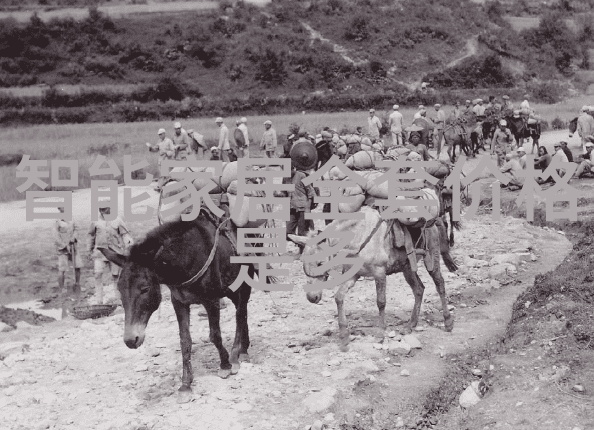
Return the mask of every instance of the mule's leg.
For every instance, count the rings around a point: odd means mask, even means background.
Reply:
[[[450,219],[450,227],[449,241],[450,247],[453,247],[455,243],[454,242],[454,230],[453,211],[453,206],[448,207],[448,211]]]
[[[428,244],[428,253],[433,259],[433,270],[429,272],[430,275],[435,283],[437,291],[440,297],[444,319],[445,329],[448,332],[452,331],[454,322],[449,310],[447,300],[445,289],[445,284],[440,267],[440,257],[441,249],[439,232],[432,229],[426,229],[426,232]]]
[[[341,351],[346,352],[348,348],[350,334],[348,328],[348,320],[347,322],[344,306],[344,299],[349,290],[354,286],[359,276],[355,276],[344,283],[340,286],[335,296],[335,300],[337,307],[339,331],[340,347]]]
[[[408,262],[403,272],[405,279],[411,288],[413,292],[415,299],[415,303],[409,322],[405,325],[404,329],[406,333],[410,333],[414,327],[418,324],[418,319],[422,302],[424,291],[424,286],[421,281],[417,274],[413,270]]]
[[[374,274],[376,289],[376,299],[379,312],[379,326],[382,331],[386,330],[385,312],[386,302],[386,275],[385,270],[379,269]]]
[[[236,334],[230,357],[230,361],[233,369],[234,368],[239,365],[239,362],[249,362],[248,348],[250,343],[247,316],[247,307],[251,292],[251,288],[247,284],[243,284],[238,291],[239,294],[233,296],[232,300],[236,307]]]
[[[218,300],[212,301],[204,301],[203,304],[206,310],[208,316],[210,329],[210,340],[216,347],[219,353],[221,363],[220,364],[220,369],[218,373],[219,376],[224,379],[228,377],[232,372],[232,367],[229,361],[229,356],[228,352],[223,345],[220,327],[220,310],[218,304]]]
[[[179,328],[181,348],[183,366],[182,385],[178,391],[191,391],[191,385],[193,381],[193,373],[191,361],[191,349],[192,343],[190,331],[190,306],[182,303],[175,299],[172,294],[172,303],[177,317]]]

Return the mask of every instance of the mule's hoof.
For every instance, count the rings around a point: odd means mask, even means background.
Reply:
[[[223,379],[227,379],[232,373],[232,369],[219,369],[218,374],[219,377]]]
[[[241,353],[239,356],[239,362],[244,362],[248,363],[250,362],[250,358],[249,354],[245,353]]]
[[[188,386],[182,386],[179,390],[177,396],[177,400],[176,400],[178,404],[181,404],[190,402],[193,398],[193,394],[191,388]]]
[[[191,387],[188,383],[188,385],[185,384],[181,386],[178,391],[180,392],[178,393],[187,393],[187,392],[191,393],[192,391]]]
[[[339,347],[340,351],[343,352],[348,352],[349,350],[349,345],[347,344],[341,344]]]
[[[453,330],[454,322],[453,318],[448,319],[450,320],[445,321],[444,326],[446,332],[450,332]]]
[[[233,375],[237,374],[240,368],[240,364],[238,363],[232,363],[232,366],[230,371],[231,373],[231,375]]]
[[[406,335],[411,334],[413,330],[412,331],[412,326],[409,324],[405,324],[407,325],[404,325],[400,331],[401,331],[401,334]]]

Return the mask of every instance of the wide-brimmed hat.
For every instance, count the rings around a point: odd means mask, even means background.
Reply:
[[[416,132],[425,130],[425,129],[415,124],[413,124],[405,129],[405,131],[410,132]]]
[[[166,132],[166,130],[162,128],[161,127],[158,131],[158,135],[163,134],[167,133]]]
[[[299,170],[309,170],[313,168],[317,165],[318,160],[317,151],[314,145],[308,142],[301,142],[294,145],[290,152],[290,156],[292,163],[293,167]]]
[[[180,122],[175,122],[174,124],[174,128],[177,129],[182,127]]]
[[[224,122],[222,117],[217,117],[215,121],[215,123],[222,123]]]

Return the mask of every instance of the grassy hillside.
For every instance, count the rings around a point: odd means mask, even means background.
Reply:
[[[415,77],[421,71],[444,65],[463,50],[466,39],[484,26],[485,18],[480,7],[468,1],[437,0],[420,3],[411,0],[352,2],[345,0],[306,2],[283,0],[261,9],[239,2],[236,7],[204,14],[148,16],[113,20],[96,13],[81,22],[66,19],[44,23],[34,18],[26,27],[5,20],[0,27],[0,86],[10,86],[42,83],[89,84],[156,82],[162,76],[175,76],[195,84],[207,95],[218,95],[222,92],[245,93],[258,90],[278,93],[278,86],[287,91],[311,91],[328,88],[338,90],[348,87],[367,89],[378,85],[385,86]],[[313,40],[302,23],[306,23],[331,41],[344,47],[349,57],[358,59],[358,66],[333,51],[332,44]],[[387,73],[393,67],[393,75]]]
[[[0,117],[4,125],[18,123],[128,121],[243,112],[292,111],[306,109],[355,109],[396,99],[401,103],[451,101],[459,96],[446,91],[503,88],[508,93],[530,91],[536,100],[555,101],[567,90],[556,81],[570,84],[577,70],[590,68],[589,52],[594,44],[594,21],[581,17],[572,31],[566,24],[567,11],[547,8],[536,27],[516,32],[505,18],[507,11],[498,1],[479,4],[470,0],[308,0],[278,0],[262,8],[241,2],[221,2],[220,9],[204,13],[144,15],[114,20],[92,9],[85,20],[60,19],[45,23],[34,16],[26,26],[9,20],[0,22],[0,87],[21,87],[38,84],[100,86],[102,90],[87,90],[75,95],[52,89],[42,97],[0,96]],[[440,92],[426,100],[411,92],[424,79]],[[113,115],[91,107],[108,105]],[[508,67],[511,61],[521,64],[513,70]]]

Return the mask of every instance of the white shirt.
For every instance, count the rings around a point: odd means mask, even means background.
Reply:
[[[417,112],[414,115],[414,119],[417,119],[422,117],[422,112],[423,112],[422,110]]]
[[[552,163],[555,159],[557,159],[561,162],[567,163],[568,162],[569,162],[567,157],[563,150],[560,148],[554,155],[552,159]]]
[[[379,138],[380,134],[380,130],[382,126],[380,119],[376,116],[375,115],[372,117],[368,117],[368,120],[369,134],[373,137]]]
[[[394,111],[389,117],[389,124],[392,132],[401,132],[403,127],[403,117],[401,113],[397,111]]]
[[[530,109],[529,103],[528,100],[524,100],[520,105],[520,109]]]
[[[237,127],[242,131],[244,138],[244,139],[246,146],[249,144],[249,139],[247,126],[243,123],[242,123]]]

